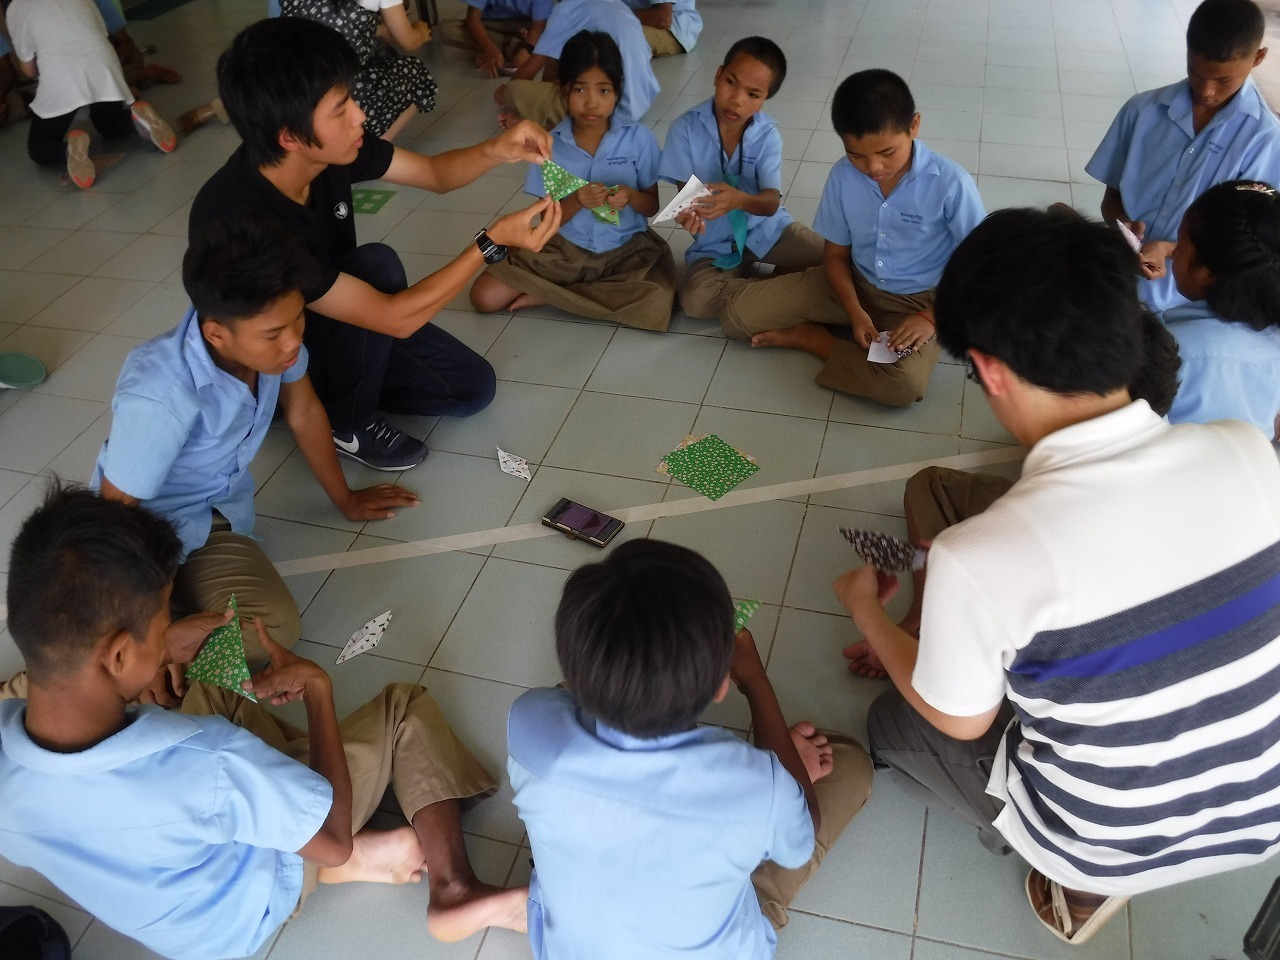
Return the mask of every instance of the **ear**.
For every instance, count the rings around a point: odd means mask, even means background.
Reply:
[[[1002,361],[977,349],[971,348],[968,353],[982,382],[982,387],[989,396],[999,396],[1007,394],[1015,378],[1012,372]]]
[[[114,680],[118,680],[127,673],[137,652],[137,643],[128,631],[121,630],[102,641],[99,661],[107,674]]]
[[[279,133],[278,138],[279,144],[286,154],[296,152],[306,146],[303,141],[292,132],[286,128],[282,128]]]
[[[718,83],[724,71],[725,67],[723,64],[721,66],[717,67],[713,81],[713,85]]]
[[[917,113],[914,115],[909,128],[909,134],[913,140],[917,138],[921,121],[921,115]]]
[[[219,350],[225,349],[230,337],[230,331],[226,326],[213,319],[201,319],[200,326],[202,336],[209,345]]]
[[[723,701],[727,695],[729,690],[731,681],[729,676],[726,674],[718,688],[712,699],[712,703],[719,703]]]
[[[1268,48],[1262,47],[1256,52],[1253,64],[1255,68],[1263,62],[1268,52]]]

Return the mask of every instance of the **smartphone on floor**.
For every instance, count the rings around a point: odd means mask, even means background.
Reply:
[[[547,513],[542,519],[543,524],[561,531],[572,539],[580,539],[599,547],[605,547],[624,526],[623,521],[566,498],[561,498]]]

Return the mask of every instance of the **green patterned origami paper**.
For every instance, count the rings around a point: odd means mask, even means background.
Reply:
[[[713,501],[718,499],[759,470],[758,466],[726,443],[716,435],[712,434],[692,444],[667,454],[662,460],[667,464],[669,474]]]
[[[587,181],[571,173],[552,161],[545,161],[542,166],[543,185],[548,196],[557,201],[562,200],[582,187],[588,185]],[[598,221],[614,225],[619,225],[618,211],[606,203],[591,209],[594,216]],[[611,194],[618,189],[616,185],[608,189]]]
[[[751,618],[761,605],[761,601],[757,600],[745,599],[747,600],[734,600],[735,620],[734,625],[735,633],[744,629]]]
[[[213,684],[235,692],[257,703],[257,697],[243,688],[241,684],[251,676],[245,657],[243,638],[236,600],[233,593],[228,605],[237,612],[230,622],[214,630],[204,644],[196,658],[188,667],[186,673],[186,679]]]

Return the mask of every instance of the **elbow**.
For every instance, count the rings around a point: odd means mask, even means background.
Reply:
[[[349,861],[353,853],[354,843],[350,831],[345,831],[341,836],[335,831],[328,835],[329,842],[323,855],[316,858],[314,862],[321,867],[341,867]]]

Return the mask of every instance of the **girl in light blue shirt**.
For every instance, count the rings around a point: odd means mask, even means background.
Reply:
[[[510,312],[547,304],[578,315],[650,330],[666,330],[671,320],[675,286],[674,262],[668,244],[647,226],[647,218],[658,212],[658,169],[661,150],[651,130],[615,114],[624,84],[621,53],[615,41],[606,33],[581,31],[566,43],[560,58],[568,116],[552,130],[552,162],[584,183],[561,198],[563,219],[560,231],[537,253],[513,249],[506,261],[493,265],[477,278],[471,290],[471,303],[481,312]],[[545,168],[533,166],[526,181],[525,192],[538,197],[546,195]]]
[[[1280,200],[1274,187],[1258,181],[1234,180],[1211,187],[1193,203],[1182,220],[1171,267],[1178,291],[1191,302],[1165,311],[1161,317],[1177,341],[1181,357],[1180,386],[1168,415],[1171,422],[1204,422],[1234,418],[1254,424],[1269,438],[1276,438],[1280,406]]]

